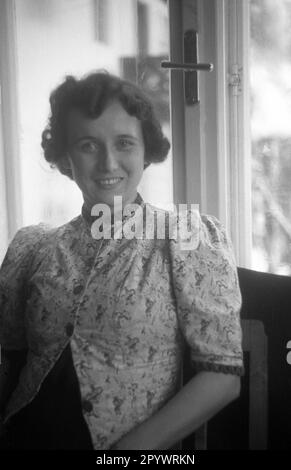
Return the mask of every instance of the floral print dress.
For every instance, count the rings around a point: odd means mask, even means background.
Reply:
[[[234,257],[230,243],[221,224],[212,216],[197,216],[193,231],[197,243],[189,249],[172,238],[124,238],[95,240],[90,229],[91,222],[84,211],[81,215],[62,227],[51,229],[40,224],[20,229],[11,243],[0,271],[0,342],[3,349],[28,349],[28,360],[21,373],[18,385],[10,398],[5,411],[6,420],[35,397],[44,379],[66,346],[70,341],[81,392],[83,413],[89,429],[95,449],[107,449],[129,431],[154,413],[176,394],[181,385],[181,365],[185,346],[190,347],[192,361],[196,370],[206,370],[241,375],[243,371],[240,317],[241,298]],[[139,195],[138,203],[143,213],[140,223],[144,222],[145,213],[164,212],[144,202]],[[130,215],[122,221],[123,225],[132,221]],[[168,220],[177,215],[167,213]],[[144,223],[141,232],[144,236]]]

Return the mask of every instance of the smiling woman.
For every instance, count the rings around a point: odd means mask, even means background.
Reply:
[[[136,198],[136,189],[141,179],[144,168],[144,155],[145,151],[140,121],[134,116],[129,116],[118,101],[113,101],[106,108],[100,117],[96,119],[87,119],[79,112],[73,109],[68,117],[68,145],[69,151],[67,157],[69,167],[75,180],[82,192],[86,207],[90,210],[94,204],[102,202],[112,206],[114,195],[122,196],[124,203],[131,203]]]
[[[169,142],[163,135],[161,127],[155,116],[154,112],[143,92],[133,84],[101,72],[93,74],[77,82],[73,77],[69,77],[51,96],[52,114],[48,128],[44,131],[42,144],[45,151],[45,156],[48,161],[58,166],[61,172],[74,179],[82,192],[86,209],[89,210],[95,204],[101,201],[113,206],[113,194],[122,196],[125,203],[129,203],[133,201],[137,193],[136,189],[141,179],[144,169],[151,163],[164,161],[169,149]]]
[[[142,237],[127,237],[124,229],[120,238],[110,237],[97,240],[92,236],[92,207],[99,203],[111,209],[118,195],[126,209],[133,201],[141,214],[152,220],[158,211],[171,227],[178,217],[175,213],[159,209],[145,202],[136,189],[146,166],[166,159],[169,146],[151,102],[141,90],[131,83],[101,71],[79,80],[69,77],[51,95],[51,114],[42,141],[45,158],[78,185],[84,198],[82,214],[66,224],[54,229],[39,224],[19,230],[10,245],[0,271],[0,342],[4,351],[5,367],[0,369],[0,407],[6,428],[6,448],[93,449],[169,449],[238,396],[240,385],[239,377],[243,372],[240,318],[241,299],[235,262],[230,243],[224,229],[215,217],[197,214],[192,230],[197,243],[186,246],[169,237],[147,236],[147,226],[142,226]],[[195,374],[185,387],[180,388],[181,365],[186,344],[190,348]],[[14,350],[25,352],[18,380],[15,380]],[[121,220],[122,230],[135,216],[125,210]],[[188,221],[187,216],[179,227],[185,233]]]

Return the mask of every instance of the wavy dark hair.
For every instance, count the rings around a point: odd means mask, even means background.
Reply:
[[[100,116],[109,102],[117,99],[128,114],[137,118],[141,123],[145,147],[145,168],[151,163],[159,163],[166,159],[170,146],[168,139],[164,136],[161,125],[156,116],[153,105],[145,93],[136,85],[104,71],[98,71],[79,79],[72,76],[67,76],[62,84],[52,91],[50,98],[51,113],[49,117],[48,124],[42,134],[42,146],[45,158],[52,167],[57,167],[61,173],[72,179],[72,173],[64,164],[64,160],[67,150],[67,134],[66,127],[69,112],[73,109],[79,110],[86,117],[95,119]]]

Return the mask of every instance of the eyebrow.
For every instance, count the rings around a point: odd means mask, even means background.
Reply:
[[[101,140],[91,135],[85,135],[73,140],[72,144],[75,144],[83,140],[95,140],[93,141],[98,142]],[[139,142],[139,138],[131,134],[119,134],[114,137],[116,138],[125,138],[133,140],[137,142]]]
[[[127,138],[137,141],[139,141],[138,137],[135,136],[131,134],[118,134],[117,137],[122,138]]]
[[[79,141],[86,140],[93,140],[98,142],[98,139],[96,137],[89,135],[85,135],[73,140],[73,143],[78,143]]]

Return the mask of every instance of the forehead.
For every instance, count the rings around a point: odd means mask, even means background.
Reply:
[[[134,116],[129,115],[127,112],[118,101],[113,101],[107,105],[103,112],[98,118],[92,119],[85,116],[77,109],[73,109],[69,112],[67,122],[68,138],[80,138],[82,135],[100,137],[98,138],[123,134],[131,135],[138,138],[142,138],[142,133],[141,122]]]

